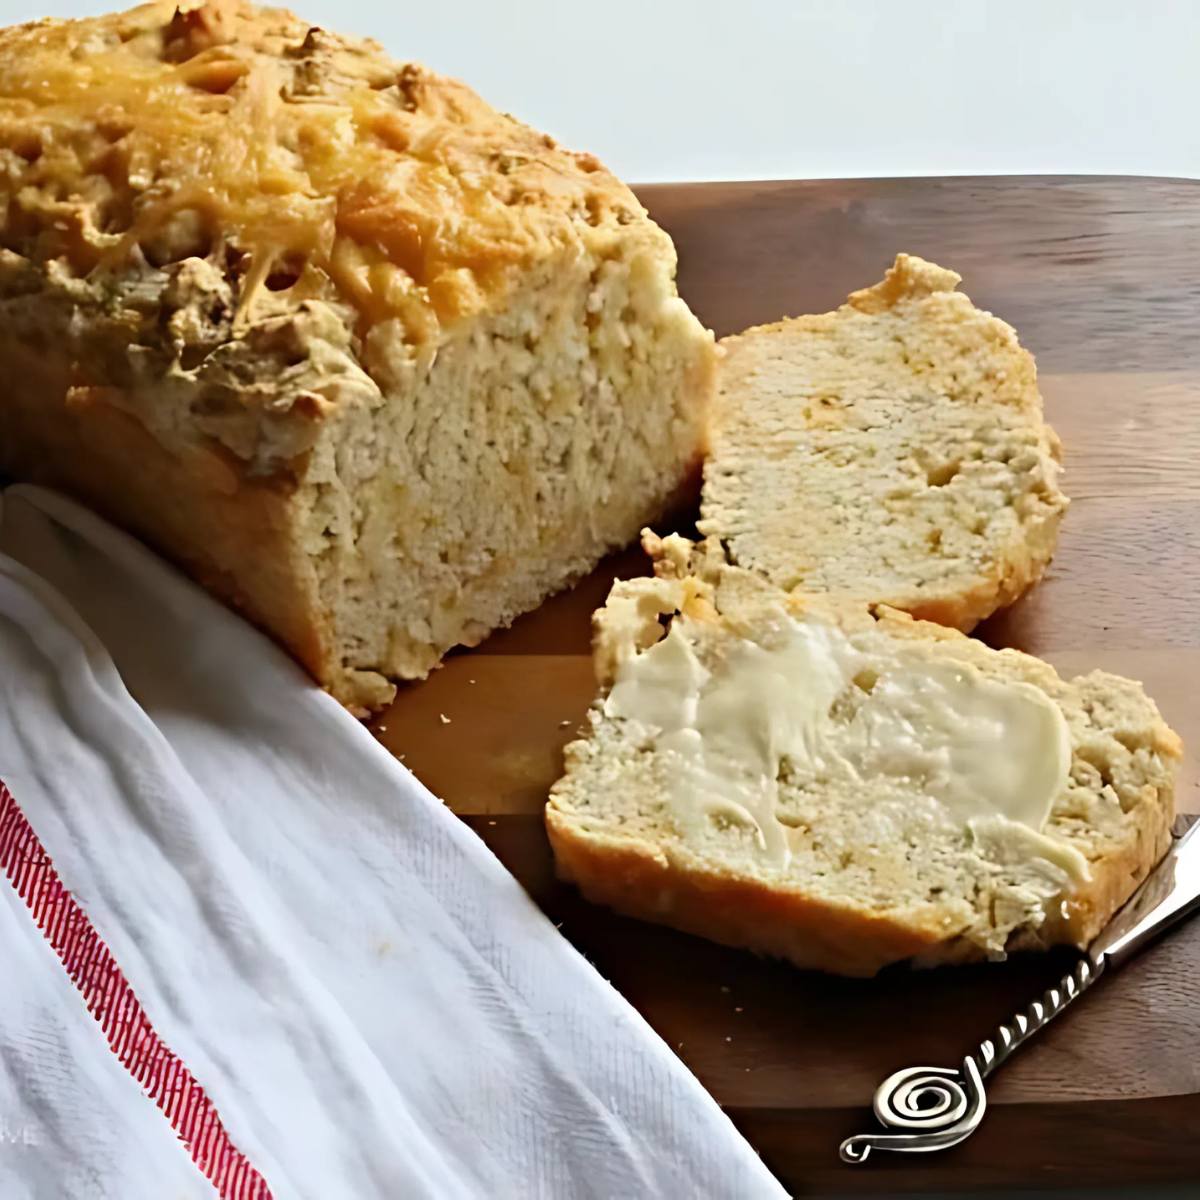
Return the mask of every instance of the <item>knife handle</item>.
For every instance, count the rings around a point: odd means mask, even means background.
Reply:
[[[1173,842],[1166,855],[1116,916],[1090,945],[1087,953],[1058,984],[986,1039],[963,1062],[962,1068],[914,1067],[894,1073],[881,1084],[874,1097],[874,1113],[886,1132],[857,1135],[842,1141],[839,1156],[847,1163],[864,1163],[873,1148],[905,1152],[925,1152],[948,1148],[966,1139],[979,1125],[986,1111],[984,1080],[1030,1038],[1090,988],[1100,976],[1124,964],[1153,939],[1200,909],[1200,820]]]
[[[978,1127],[986,1111],[986,1095],[983,1081],[1023,1044],[1093,985],[1103,970],[1085,956],[1067,973],[1056,987],[1052,987],[1009,1022],[999,1026],[992,1038],[983,1040],[973,1054],[964,1059],[961,1069],[918,1067],[904,1069],[888,1077],[876,1091],[873,1105],[875,1116],[884,1129],[897,1131],[852,1136],[841,1143],[840,1156],[845,1163],[863,1163],[874,1148],[905,1152],[925,1152],[947,1148],[964,1140]]]

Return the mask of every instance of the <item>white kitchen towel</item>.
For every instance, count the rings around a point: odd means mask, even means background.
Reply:
[[[0,793],[0,842],[29,834],[24,883],[0,872],[0,1194],[4,1200],[242,1196],[344,1200],[475,1197],[773,1197],[786,1195],[718,1107],[640,1017],[555,930],[482,843],[268,640],[122,533],[58,495],[18,486],[5,492],[0,510],[0,779],[11,791],[7,830]],[[179,1119],[196,1088],[212,1108],[204,1136],[235,1157],[222,1175]],[[80,911],[34,924],[53,869]],[[156,1038],[182,1077],[158,1071],[125,1069]],[[62,928],[95,932],[68,978]],[[128,982],[116,1018],[100,1012]],[[97,967],[97,945],[112,961]]]

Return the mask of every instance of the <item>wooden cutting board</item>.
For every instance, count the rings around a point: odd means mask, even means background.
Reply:
[[[402,693],[375,726],[378,736],[481,835],[574,944],[630,999],[718,1100],[784,1183],[799,1195],[1016,1187],[1099,1189],[1200,1182],[1200,921],[1174,935],[1085,999],[995,1076],[985,1125],[969,1142],[942,1155],[877,1155],[864,1167],[845,1167],[836,1154],[842,1137],[874,1128],[868,1105],[877,1082],[902,1065],[954,1065],[984,1035],[1055,980],[1070,956],[924,973],[895,969],[872,981],[844,981],[803,972],[595,909],[555,880],[539,811],[593,694],[588,619],[615,577],[644,573],[639,551],[611,559],[582,584]],[[719,336],[778,316],[832,309],[851,290],[877,281],[898,250],[914,252],[960,271],[971,299],[1010,321],[1037,356],[1048,415],[1064,439],[1071,506],[1053,568],[1032,595],[979,631],[987,642],[1042,654],[1069,674],[1098,666],[1141,678],[1190,747],[1180,790],[1180,809],[1200,812],[1200,469],[1200,182],[1120,178],[966,179],[659,185],[639,193],[679,246],[681,293]]]

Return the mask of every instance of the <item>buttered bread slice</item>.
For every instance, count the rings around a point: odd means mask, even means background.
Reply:
[[[1013,650],[997,651],[947,628],[856,603],[782,593],[749,572],[726,564],[714,539],[698,549],[681,538],[648,539],[658,577],[617,583],[596,620],[596,659],[603,692],[590,713],[590,733],[568,747],[566,773],[551,793],[546,822],[561,873],[589,898],[629,914],[831,972],[866,976],[899,959],[932,963],[1002,957],[1008,950],[1089,943],[1163,854],[1171,836],[1174,767],[1182,748],[1138,683],[1100,672],[1065,681],[1048,664]]]
[[[1051,556],[1067,501],[1058,486],[1060,446],[1054,432],[1045,424],[1033,357],[1019,345],[1015,330],[955,291],[959,275],[903,253],[880,284],[854,294],[835,312],[783,321],[724,339],[711,454],[706,466],[701,531],[721,538],[731,559],[784,588],[884,603],[965,631],[1011,602],[1041,576]]]

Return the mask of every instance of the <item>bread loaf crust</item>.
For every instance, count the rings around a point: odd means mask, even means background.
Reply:
[[[675,250],[629,190],[589,155],[573,153],[487,105],[462,84],[389,57],[376,43],[321,31],[289,13],[229,0],[152,4],[113,16],[73,22],[45,21],[0,32],[0,365],[23,385],[0,392],[0,471],[70,490],[146,539],[278,638],[335,696],[360,713],[386,704],[398,679],[423,677],[453,645],[471,644],[581,575],[655,516],[698,466],[716,359],[712,340],[675,294]]]

